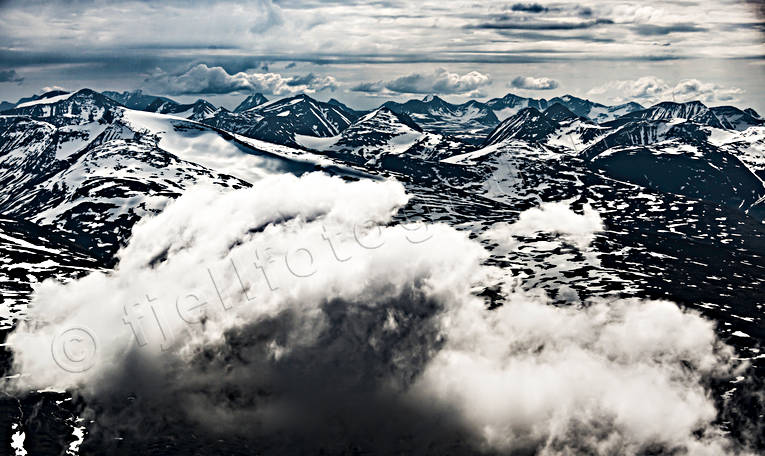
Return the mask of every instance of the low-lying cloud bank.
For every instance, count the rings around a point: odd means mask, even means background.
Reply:
[[[328,75],[319,76],[312,73],[302,76],[286,76],[276,73],[262,73],[246,71],[229,74],[223,67],[217,66],[209,67],[205,64],[197,64],[179,74],[170,74],[160,71],[151,76],[145,81],[158,90],[170,94],[224,94],[236,92],[258,92],[276,95],[285,95],[302,92],[309,93],[324,90],[336,90],[339,82],[333,77]]]
[[[27,321],[8,337],[19,378],[6,382],[6,390],[50,388],[72,389],[97,411],[95,432],[118,431],[132,439],[180,429],[222,438],[235,435],[252,440],[262,453],[310,450],[417,453],[626,454],[657,452],[717,455],[739,451],[713,423],[717,412],[706,386],[710,380],[732,376],[731,349],[717,341],[712,323],[669,302],[629,300],[589,303],[584,309],[551,307],[543,293],[513,290],[505,271],[483,265],[487,254],[479,243],[446,225],[392,224],[393,214],[408,201],[402,185],[394,182],[352,182],[313,173],[304,177],[282,176],[264,179],[250,188],[223,193],[199,188],[179,198],[161,214],[138,224],[115,272],[96,273],[66,285],[45,281],[35,295]],[[580,245],[589,242],[586,233],[600,229],[598,216],[585,212],[586,230],[559,226],[583,221],[565,207],[549,206],[521,217],[519,224],[494,233],[501,237],[542,229],[571,236]],[[500,284],[504,292],[504,306],[490,312],[475,292]],[[557,227],[543,221],[558,218]]]

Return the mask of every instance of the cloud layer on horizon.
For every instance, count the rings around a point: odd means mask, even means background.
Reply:
[[[498,3],[486,0],[451,4],[447,9],[437,0],[410,2],[283,0],[188,2],[173,0],[161,3],[100,1],[52,2],[10,0],[0,6],[0,71],[10,74],[0,86],[0,98],[17,99],[42,86],[61,85],[76,87],[96,85],[110,89],[138,88],[147,75],[168,87],[168,94],[228,93],[260,86],[277,94],[289,94],[297,79],[314,76],[304,85],[306,91],[331,91],[336,85],[347,91],[350,105],[361,101],[368,109],[376,97],[434,92],[462,97],[503,96],[508,81],[527,72],[559,82],[558,88],[579,96],[610,81],[635,80],[634,67],[640,66],[640,74],[654,74],[663,79],[694,79],[712,81],[720,87],[741,87],[762,106],[763,20],[755,3],[627,1],[608,2],[580,1]],[[433,74],[441,68],[462,77],[472,72],[492,78],[488,81],[438,82]],[[184,74],[199,64],[223,68],[227,75]],[[674,74],[666,62],[687,62],[683,74]]]
[[[728,103],[738,101],[740,96],[745,92],[741,89],[736,87],[727,87],[714,83],[700,81],[696,79],[690,79],[682,80],[673,85],[660,78],[653,76],[644,76],[637,79],[613,81],[601,86],[591,89],[587,94],[594,95],[600,95],[612,92],[614,101],[635,101],[645,104],[653,104],[662,101],[674,101],[678,102],[699,101],[710,104]]]

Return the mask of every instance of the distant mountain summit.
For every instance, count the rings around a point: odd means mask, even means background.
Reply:
[[[225,111],[219,111],[214,115],[204,121],[204,123],[226,130],[253,138],[282,145],[294,146],[299,144],[295,141],[296,134],[311,137],[331,137],[337,135],[351,124],[357,117],[332,104],[318,101],[305,94],[295,96],[265,103],[238,113],[232,113]]]
[[[765,124],[764,120],[760,118],[756,111],[750,108],[742,110],[733,106],[721,106],[710,108],[710,109],[720,122],[724,128],[729,129],[737,130],[741,131],[753,126],[759,126]]]
[[[244,100],[235,108],[233,112],[238,113],[244,112],[268,102],[269,100],[261,93],[256,93],[249,96]]]
[[[368,113],[368,111],[361,111],[351,108],[345,104],[334,98],[331,98],[327,103],[331,105],[335,106],[339,108],[353,117],[358,118]]]
[[[549,99],[551,100],[527,98],[510,93],[503,97],[489,100],[486,104],[493,109],[499,119],[505,119],[517,113],[522,109],[529,107],[542,111],[557,103],[562,105],[577,116],[587,118],[595,122],[600,123],[613,120],[628,113],[644,109],[642,105],[632,102],[614,106],[609,106],[570,95]]]
[[[545,117],[554,121],[559,122],[577,119],[581,117],[574,113],[561,103],[556,102],[547,108],[544,112]]]
[[[99,120],[110,121],[113,114],[112,109],[122,106],[117,102],[91,89],[82,89],[74,93],[62,92],[50,92],[34,100],[18,104],[12,109],[4,112],[5,115],[22,115],[42,119],[56,126],[71,125],[78,125]]]
[[[668,121],[675,119],[679,119],[692,121],[720,128],[722,128],[722,125],[714,114],[709,108],[699,101],[694,101],[683,103],[668,102],[662,102],[643,110],[633,112],[621,117],[618,122],[623,122],[635,119],[657,120]]]
[[[424,130],[405,114],[396,113],[387,108],[380,108],[362,117],[340,133],[340,138],[333,147],[354,149],[364,147],[372,148],[387,145],[394,138],[399,138],[396,142],[403,146],[406,142],[401,140],[403,135],[410,135],[418,138]]]
[[[746,113],[756,118],[760,119],[762,117],[752,108],[747,108],[743,111]]]
[[[410,100],[404,103],[400,103],[391,101],[384,103],[381,107],[387,108],[397,113],[406,114],[421,126],[425,131],[457,137],[469,143],[478,143],[500,122],[491,108],[485,104],[472,100],[459,105],[449,103],[435,95],[429,95],[421,100]]]
[[[485,104],[488,106],[494,111],[499,120],[503,120],[517,113],[522,109],[532,107],[540,111],[545,110],[548,106],[548,102],[544,99],[540,100],[522,97],[511,93],[509,93],[501,98],[495,98],[490,100]]]
[[[171,114],[179,117],[183,117],[191,120],[200,121],[213,117],[218,110],[215,106],[203,99],[200,99],[191,104],[180,104],[172,100],[166,101],[161,99],[157,99],[146,107],[145,111],[163,114]]]
[[[484,144],[487,146],[499,143],[510,139],[514,139],[535,142],[542,142],[559,128],[559,124],[554,119],[550,118],[535,108],[531,107],[523,109],[513,116],[505,120],[489,135]],[[551,112],[553,114],[560,112],[558,107]],[[558,104],[561,108],[566,109],[566,108]]]
[[[154,95],[144,94],[142,90],[138,89],[139,90],[118,92],[114,91],[104,91],[102,94],[118,102],[129,109],[146,110],[150,105],[158,100],[171,103],[176,103],[175,101],[168,98]]]
[[[15,106],[18,107],[23,104],[25,104],[34,101],[51,98],[63,95],[70,93],[69,91],[61,90],[53,90],[44,93],[40,95],[32,95],[32,96],[19,99]]]
[[[403,113],[397,113],[386,107],[381,107],[361,117],[345,129],[340,134],[330,138],[317,138],[302,136],[296,138],[300,145],[309,149],[319,150],[330,156],[335,156],[352,162],[374,167],[379,165],[381,160],[394,158],[402,160],[427,160],[436,161],[449,155],[463,151],[466,147],[463,143],[436,133],[425,132],[411,117]]]

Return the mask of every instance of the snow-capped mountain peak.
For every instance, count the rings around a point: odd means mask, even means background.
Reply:
[[[244,112],[268,102],[268,99],[261,93],[256,93],[248,96],[235,108],[233,112],[238,113]]]
[[[319,137],[331,137],[337,135],[346,128],[355,120],[356,116],[332,104],[318,101],[305,94],[301,94],[292,97],[268,102],[241,113],[246,116],[235,119],[228,119],[227,123],[233,126],[233,130],[240,132],[246,130],[248,136],[258,139],[284,145],[297,145],[295,139],[296,135]],[[215,118],[206,123],[215,124]]]
[[[559,127],[557,122],[549,118],[535,108],[532,107],[528,108],[524,108],[515,115],[508,118],[504,121],[489,135],[484,144],[486,146],[495,144],[510,139],[517,139],[535,142],[539,142],[543,141],[551,134],[556,131]]]

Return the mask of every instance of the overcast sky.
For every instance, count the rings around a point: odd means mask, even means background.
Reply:
[[[765,111],[765,15],[760,1],[590,1],[524,2],[433,0],[299,0],[118,2],[77,0],[59,1],[0,1],[0,99],[12,101],[53,87],[128,90],[137,89],[186,101],[202,97],[231,108],[250,92],[262,92],[270,99],[304,91],[324,100],[334,97],[360,108],[370,108],[387,99],[408,99],[434,92],[453,102],[513,94],[548,98],[567,93],[609,104],[633,100],[648,105],[664,99],[683,101],[697,98],[711,105],[733,104]]]

